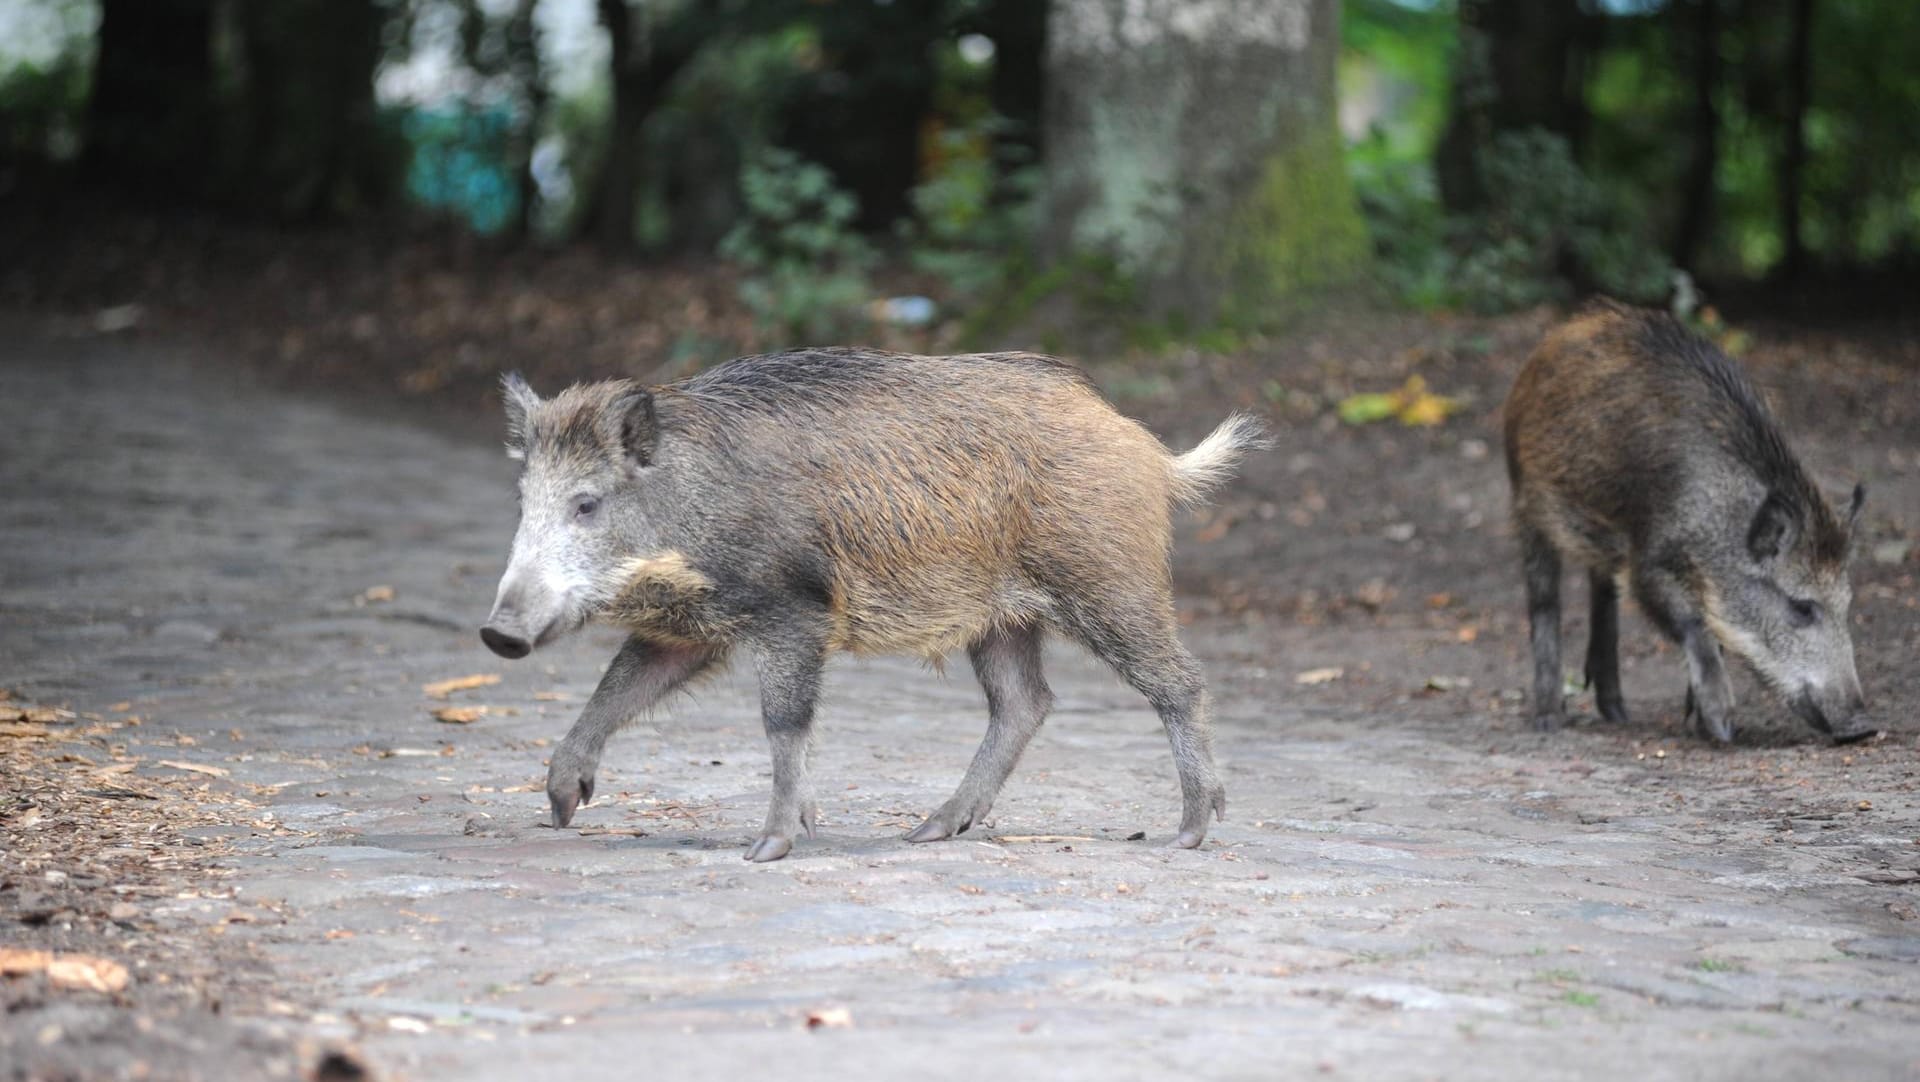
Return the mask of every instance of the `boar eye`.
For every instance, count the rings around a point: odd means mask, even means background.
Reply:
[[[1817,603],[1809,600],[1789,599],[1788,604],[1792,624],[1797,627],[1807,627],[1816,622],[1820,613],[1820,608]]]
[[[577,519],[585,520],[592,517],[598,510],[600,506],[600,501],[597,497],[585,496],[575,497],[574,504],[574,514]]]

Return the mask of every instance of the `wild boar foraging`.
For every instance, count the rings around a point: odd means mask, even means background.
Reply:
[[[954,837],[982,819],[1053,701],[1040,667],[1043,635],[1052,628],[1091,648],[1152,702],[1168,733],[1184,799],[1176,846],[1197,847],[1226,799],[1212,760],[1207,694],[1200,667],[1178,640],[1169,577],[1172,505],[1196,501],[1228,477],[1240,453],[1260,440],[1257,422],[1236,415],[1189,453],[1176,457],[1140,425],[1116,413],[1071,365],[1027,353],[928,358],[856,349],[816,349],[739,359],[682,383],[649,389],[621,379],[571,388],[545,401],[512,375],[504,382],[512,453],[523,460],[520,524],[483,640],[498,655],[516,659],[596,618],[631,632],[577,722],[550,758],[548,789],[554,824],[563,827],[592,795],[597,765],[609,737],[648,706],[746,649],[755,664],[775,774],[766,826],[746,858],[775,861],[815,825],[807,752],[823,662],[832,651],[936,657],[964,646],[989,699],[988,731],[957,791],[906,838],[918,842]]]
[[[1589,570],[1592,630],[1584,669],[1603,719],[1627,721],[1618,668],[1618,591],[1624,583],[1657,629],[1683,647],[1689,670],[1688,710],[1704,736],[1731,741],[1733,699],[1722,650],[1745,659],[1763,681],[1806,721],[1844,741],[1872,733],[1855,667],[1848,620],[1851,595],[1848,571],[1864,490],[1856,485],[1843,520],[1791,451],[1763,399],[1734,361],[1666,315],[1600,301],[1550,333],[1522,369],[1505,406],[1506,454],[1529,608],[1534,673],[1532,706],[1536,728],[1551,729],[1563,724],[1558,591],[1563,558]]]

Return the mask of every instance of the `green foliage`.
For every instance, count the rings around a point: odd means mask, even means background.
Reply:
[[[898,226],[913,268],[940,278],[960,301],[977,300],[1005,282],[1025,264],[1036,221],[1042,177],[1038,166],[1004,167],[994,160],[991,149],[998,121],[990,117],[963,128],[944,130],[937,135],[932,173],[909,194],[914,216]]]
[[[851,228],[859,212],[856,199],[836,185],[833,176],[823,167],[781,148],[767,147],[750,157],[739,174],[743,216],[721,243],[720,254],[741,264],[748,272],[740,287],[742,298],[764,328],[780,331],[796,342],[829,340],[854,323],[872,293],[867,274],[877,259],[872,247]]]
[[[88,83],[88,65],[77,55],[67,54],[44,64],[26,63],[0,73],[0,158],[66,160],[77,154]]]
[[[1540,130],[1499,135],[1482,154],[1481,169],[1489,191],[1498,193],[1485,216],[1467,223],[1467,253],[1459,266],[1462,293],[1471,307],[1499,310],[1568,296],[1574,291],[1566,269],[1571,266],[1602,292],[1628,299],[1652,301],[1665,294],[1672,270],[1649,238],[1635,236],[1632,217],[1592,182],[1576,163],[1565,140]]]
[[[1423,307],[1462,307],[1478,311],[1503,311],[1571,297],[1586,289],[1647,303],[1664,297],[1673,271],[1653,240],[1635,228],[1636,216],[1622,198],[1601,188],[1575,163],[1565,140],[1540,130],[1499,135],[1482,153],[1481,169],[1489,190],[1500,194],[1483,213],[1450,218],[1441,210],[1426,163],[1396,161],[1378,151],[1349,158],[1387,284],[1408,302]]]
[[[1362,100],[1381,104],[1366,141],[1398,158],[1423,160],[1430,156],[1447,119],[1451,70],[1458,43],[1457,16],[1449,3],[1412,8],[1396,0],[1346,0],[1342,5],[1339,91],[1342,102]]]

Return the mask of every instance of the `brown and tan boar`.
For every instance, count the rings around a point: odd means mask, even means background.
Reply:
[[[964,647],[988,696],[989,729],[957,792],[906,837],[927,842],[958,835],[982,819],[1053,701],[1041,669],[1042,636],[1051,628],[1085,645],[1125,677],[1158,710],[1171,742],[1184,802],[1176,846],[1195,847],[1226,802],[1212,757],[1206,692],[1200,667],[1178,641],[1170,582],[1170,517],[1175,504],[1200,499],[1260,437],[1256,422],[1235,416],[1191,452],[1177,457],[1141,426],[1114,411],[1075,368],[1030,353],[928,358],[857,349],[815,349],[735,360],[682,383],[649,389],[623,380],[574,387],[543,401],[515,376],[505,382],[511,453],[523,459],[520,524],[483,640],[497,654],[514,659],[597,618],[631,633],[577,722],[551,757],[547,789],[555,825],[566,825],[593,793],[595,771],[608,737],[651,704],[745,648],[755,661],[774,770],[771,812],[747,859],[778,860],[815,824],[807,751],[823,662],[832,651],[936,657]]]
[[[1721,742],[1731,740],[1733,700],[1722,650],[1740,657],[1806,721],[1845,740],[1870,734],[1849,629],[1851,537],[1865,493],[1856,486],[1845,519],[1837,515],[1789,447],[1764,401],[1734,360],[1665,314],[1598,302],[1548,334],[1519,375],[1505,406],[1506,453],[1531,622],[1534,721],[1546,730],[1563,723],[1559,592],[1563,559],[1588,570],[1592,627],[1584,672],[1605,720],[1627,720],[1618,669],[1618,592],[1624,585],[1659,631],[1683,646],[1689,670],[1688,710],[1704,735]]]

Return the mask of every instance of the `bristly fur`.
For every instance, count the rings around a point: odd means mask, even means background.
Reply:
[[[1859,724],[1864,704],[1853,659],[1850,627],[1849,536],[1862,499],[1858,488],[1844,523],[1793,453],[1759,391],[1731,358],[1669,315],[1603,301],[1589,305],[1549,332],[1518,375],[1505,405],[1505,449],[1529,609],[1535,724],[1548,729],[1564,721],[1559,629],[1562,560],[1587,570],[1592,609],[1586,671],[1600,714],[1613,721],[1627,718],[1618,664],[1618,593],[1627,587],[1649,620],[1688,654],[1690,702],[1703,734],[1722,742],[1732,739],[1732,693],[1721,650],[1741,656],[1805,718],[1838,734]]]
[[[1652,460],[1678,452],[1661,426],[1678,425],[1700,432],[1776,496],[1798,526],[1796,544],[1805,545],[1815,564],[1843,567],[1848,559],[1848,529],[1791,449],[1764,398],[1739,365],[1718,348],[1665,312],[1627,306],[1605,298],[1591,301],[1548,335],[1536,357],[1558,358],[1556,379],[1546,382],[1537,363],[1523,371],[1510,401],[1558,402],[1558,415],[1603,427],[1578,434],[1514,429],[1520,414],[1508,408],[1507,461],[1517,483],[1522,458],[1533,457],[1536,471],[1576,449],[1581,439],[1595,438],[1632,444],[1653,474],[1632,479],[1631,484],[1664,484],[1666,470]],[[1619,493],[1612,503],[1646,502],[1629,493]],[[1616,408],[1628,399],[1634,408],[1623,414]],[[1535,451],[1522,447],[1529,439],[1540,441]]]
[[[645,389],[623,380],[569,388],[548,401],[524,403],[506,386],[527,468],[521,478],[522,522],[485,636],[502,656],[522,656],[534,641],[598,616],[631,633],[573,731],[549,759],[548,796],[559,826],[590,796],[601,747],[631,713],[742,648],[753,653],[774,767],[774,794],[765,831],[748,858],[779,859],[812,824],[805,758],[823,661],[833,651],[917,656],[931,661],[964,647],[989,699],[989,734],[956,794],[909,837],[918,842],[954,836],[980,821],[1052,701],[1040,670],[1043,635],[1054,630],[1081,642],[1120,673],[1161,715],[1180,777],[1183,813],[1175,845],[1193,848],[1225,808],[1225,793],[1212,760],[1204,672],[1179,640],[1169,556],[1175,503],[1200,499],[1260,437],[1257,421],[1235,416],[1191,452],[1176,457],[1147,429],[1117,412],[1071,364],[1023,352],[935,358],[855,349],[812,349],[734,360],[679,384]]]
[[[1607,311],[1623,321],[1621,330],[1643,354],[1670,360],[1674,377],[1697,380],[1709,392],[1701,401],[1712,414],[1707,426],[1735,458],[1749,465],[1801,524],[1817,562],[1846,562],[1848,535],[1823,491],[1814,483],[1790,447],[1765,400],[1740,366],[1713,344],[1665,312],[1629,308],[1607,300],[1590,305],[1589,310]]]

